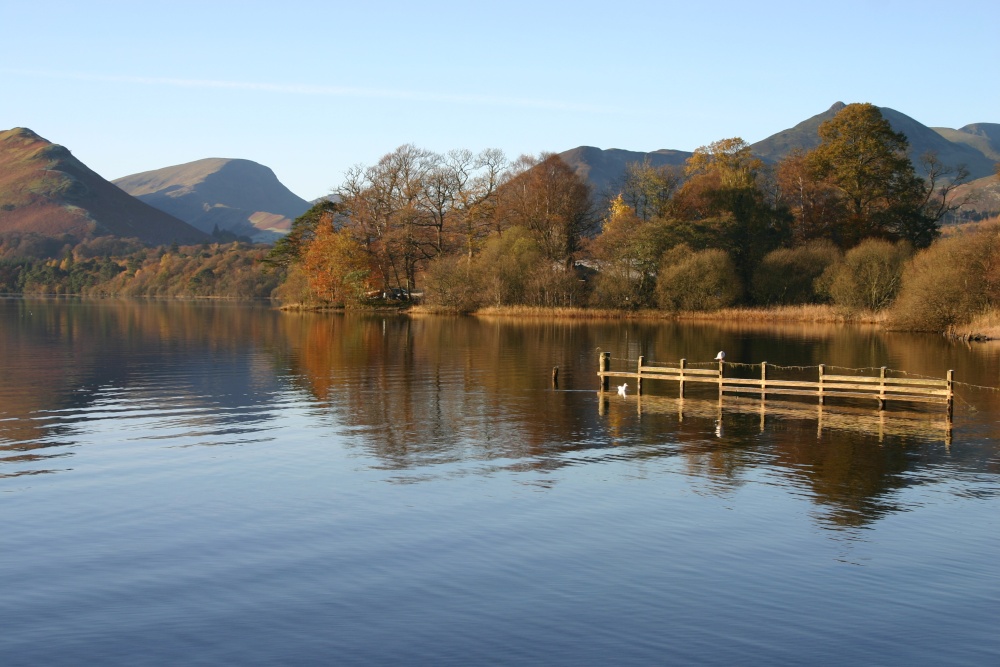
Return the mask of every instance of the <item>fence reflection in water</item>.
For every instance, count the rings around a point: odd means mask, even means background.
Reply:
[[[605,416],[612,400],[634,402],[638,414],[676,414],[681,422],[687,417],[715,421],[718,433],[722,431],[725,414],[758,414],[760,418],[760,431],[764,432],[768,419],[816,421],[817,438],[821,438],[825,429],[876,434],[880,443],[887,436],[905,436],[943,442],[948,447],[952,441],[952,420],[947,414],[943,417],[921,412],[874,410],[852,406],[836,406],[809,404],[787,400],[760,400],[741,397],[723,397],[717,400],[710,399],[651,396],[645,394],[623,399],[600,391],[598,396],[599,414]]]

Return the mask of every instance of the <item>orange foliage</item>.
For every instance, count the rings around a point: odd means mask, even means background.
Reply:
[[[351,236],[347,230],[338,230],[328,224],[319,227],[303,258],[304,267],[309,278],[310,289],[321,300],[333,302],[356,303],[363,299],[366,293],[373,288],[371,261],[363,246]]]

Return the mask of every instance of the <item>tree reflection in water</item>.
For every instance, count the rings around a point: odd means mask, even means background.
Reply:
[[[870,328],[829,325],[722,325],[661,322],[583,322],[424,316],[285,313],[233,304],[102,301],[96,302],[4,300],[0,305],[4,373],[0,377],[0,477],[65,469],[88,412],[119,409],[128,401],[175,411],[156,422],[183,445],[225,444],[253,437],[282,447],[281,437],[270,432],[291,403],[322,433],[338,433],[376,466],[398,472],[398,481],[501,470],[535,472],[620,460],[655,464],[707,483],[700,491],[724,495],[752,480],[779,483],[815,502],[820,523],[833,527],[859,527],[897,510],[893,499],[901,489],[959,471],[998,474],[997,445],[988,437],[1000,411],[996,393],[983,392],[958,403],[951,445],[947,446],[937,406],[904,418],[867,409],[840,411],[802,404],[784,408],[769,401],[763,415],[756,399],[727,399],[720,412],[717,400],[693,390],[684,401],[659,397],[653,387],[643,396],[608,401],[597,395],[596,361],[599,350],[621,359],[709,361],[723,348],[729,361],[811,365],[824,363],[856,368],[886,366],[938,377],[953,367],[960,381],[995,386],[1000,364],[995,347],[967,347],[938,337],[886,334]],[[552,387],[551,368],[560,367],[559,389]]]

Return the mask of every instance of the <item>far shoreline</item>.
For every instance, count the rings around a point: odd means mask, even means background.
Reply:
[[[91,295],[82,294],[2,293],[0,298],[9,299],[39,298],[44,299],[77,298],[99,300],[160,301],[195,302],[199,301],[244,302],[269,302],[280,312],[317,313],[393,314],[412,316],[461,316],[489,318],[610,321],[608,320],[695,322],[755,325],[786,324],[816,324],[878,327],[887,331],[941,335],[962,342],[986,342],[1000,340],[1000,313],[988,312],[963,325],[950,327],[945,331],[909,331],[893,328],[886,313],[869,311],[853,312],[828,304],[812,304],[765,307],[738,307],[709,311],[620,310],[577,307],[491,306],[467,312],[441,307],[416,304],[348,307],[333,305],[294,303],[281,304],[272,298],[223,297],[215,296],[126,296],[113,294]]]

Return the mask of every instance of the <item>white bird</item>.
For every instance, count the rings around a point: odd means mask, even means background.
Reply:
[[[621,397],[626,397],[626,393],[628,389],[628,387],[627,383],[624,384],[618,387],[618,395],[623,396]]]
[[[720,361],[724,360],[725,356],[725,352],[723,351],[719,351],[715,358],[716,361]]]

